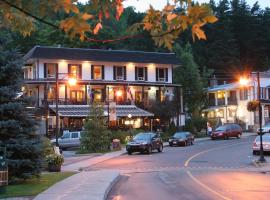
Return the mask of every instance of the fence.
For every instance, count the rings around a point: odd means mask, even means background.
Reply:
[[[0,146],[0,190],[2,190],[6,188],[3,186],[7,186],[8,184],[8,168],[6,158],[6,148],[2,147],[2,149]]]

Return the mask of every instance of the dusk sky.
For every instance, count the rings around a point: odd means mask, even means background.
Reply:
[[[162,9],[167,2],[167,0],[126,0],[126,2],[124,2],[125,7],[129,6],[133,6],[135,7],[137,11],[142,11],[140,12],[146,11],[149,7],[150,3],[154,8],[158,9]],[[246,1],[250,6],[254,4],[257,1],[258,1],[260,5],[262,8],[269,7],[270,7],[270,0],[247,0]],[[195,0],[201,3],[205,2],[209,2],[209,0]],[[89,0],[78,0],[81,2],[86,2]],[[216,0],[216,2],[219,2],[219,0]]]

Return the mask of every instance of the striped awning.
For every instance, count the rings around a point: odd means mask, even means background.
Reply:
[[[89,115],[91,107],[90,105],[59,105],[58,108],[58,112],[60,117],[86,117]],[[116,105],[116,116],[119,117],[126,117],[130,114],[134,117],[151,117],[155,115],[151,113],[135,106],[136,105]],[[108,107],[106,104],[104,107],[104,116],[107,116],[108,114],[107,109],[108,111]],[[50,105],[49,108],[54,112],[56,112],[56,106],[54,105]]]

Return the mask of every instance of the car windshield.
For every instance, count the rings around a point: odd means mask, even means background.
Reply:
[[[151,136],[150,134],[140,133],[141,134],[137,134],[134,138],[134,140],[150,140]]]
[[[182,132],[178,133],[176,133],[172,136],[175,138],[186,138],[186,133]]]
[[[226,131],[227,127],[228,126],[221,126],[217,128],[216,131]]]

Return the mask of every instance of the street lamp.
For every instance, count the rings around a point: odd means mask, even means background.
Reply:
[[[258,161],[260,162],[264,162],[266,161],[264,157],[263,143],[262,138],[263,135],[262,130],[262,112],[261,101],[261,97],[260,80],[260,75],[258,71],[256,72],[257,80],[257,96],[259,111],[259,127],[260,143],[260,157]],[[241,84],[239,85],[247,86],[249,80],[245,78],[240,78],[239,83]],[[254,86],[255,88],[255,85]]]
[[[68,83],[72,86],[76,85],[77,81],[77,79],[73,77],[69,78],[70,73],[58,73],[57,71],[56,76],[56,91],[55,89],[56,97],[56,102],[55,106],[56,112],[56,146],[59,147],[58,139],[59,133],[59,111],[58,106],[59,96],[59,75],[65,75],[64,77],[60,79],[61,80],[66,79],[64,78],[68,77]]]

